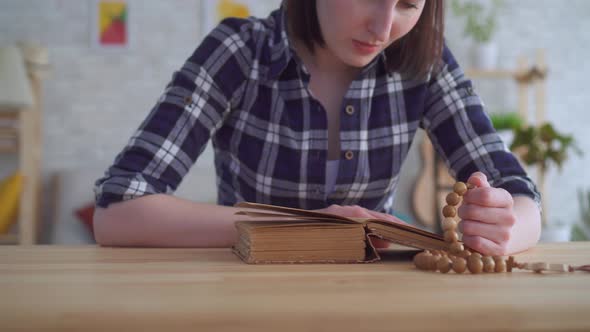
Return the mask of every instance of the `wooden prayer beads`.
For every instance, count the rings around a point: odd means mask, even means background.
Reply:
[[[500,257],[496,256],[495,255],[494,260],[495,263],[494,272],[500,273],[498,272],[506,272],[507,266],[506,262]]]
[[[481,273],[483,270],[483,263],[481,255],[478,253],[472,253],[467,260],[467,265],[468,269],[471,273],[476,274]]]
[[[444,256],[440,258],[437,263],[437,270],[441,272],[442,273],[448,273],[450,270],[452,266],[452,262],[451,259],[446,256]]]
[[[462,202],[462,196],[466,194],[468,190],[473,188],[472,185],[461,182],[457,182],[452,189],[455,190],[446,196],[446,201],[447,205],[443,208],[443,214],[444,218],[441,225],[444,232],[443,235],[445,242],[449,243],[449,252],[439,251],[425,251],[414,256],[414,262],[417,267],[423,270],[438,271],[442,273],[448,273],[451,269],[457,273],[462,273],[468,270],[474,274],[485,272],[506,272],[507,263],[499,257],[491,257],[487,256],[483,257],[478,253],[471,253],[471,251],[464,249],[463,245],[459,242],[459,236],[457,232],[458,223],[455,219],[457,216],[457,206]]]
[[[452,266],[453,271],[460,274],[461,273],[465,272],[465,271],[467,267],[467,263],[465,259],[461,257],[455,257],[451,260],[453,261]]]
[[[546,271],[559,272],[590,271],[590,265],[576,267],[564,264],[550,264],[542,262],[528,263],[517,263],[512,255],[506,260],[499,256],[483,256],[479,253],[464,249],[463,244],[459,240],[459,236],[457,232],[458,221],[454,220],[457,216],[457,207],[468,190],[473,189],[474,185],[457,182],[454,186],[452,192],[446,196],[446,205],[442,210],[444,218],[441,224],[444,240],[449,244],[448,248],[448,252],[439,250],[426,250],[414,256],[414,264],[418,269],[432,271],[439,271],[442,273],[449,273],[452,269],[455,273],[460,274],[468,270],[473,274],[486,273],[495,273],[512,272],[513,268],[529,270],[539,273]]]
[[[490,273],[495,272],[495,261],[489,256],[485,256],[482,258],[483,266],[483,271],[487,273]]]
[[[449,217],[452,218],[456,216],[456,211],[455,207],[454,207],[450,205],[446,205],[443,209],[443,214],[445,217]]]
[[[462,200],[462,196],[467,192],[467,190],[473,187],[472,185],[468,185],[462,182],[457,182],[453,188],[454,191],[447,195],[446,200],[447,204],[443,209],[443,214],[445,218],[443,219],[442,226],[444,230],[444,240],[450,244],[449,248],[452,254],[458,255],[463,251],[463,247],[459,242],[459,237],[456,229],[458,224],[454,219],[457,215],[457,207]]]

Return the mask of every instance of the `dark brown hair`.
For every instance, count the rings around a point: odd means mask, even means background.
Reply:
[[[424,78],[435,66],[439,65],[443,48],[444,18],[444,0],[425,0],[423,12],[417,23],[411,31],[388,47],[385,51],[388,70],[392,72],[396,71],[409,78]],[[316,46],[325,47],[325,42],[321,32],[316,10],[316,0],[284,0],[290,32],[298,39],[302,41],[312,54]]]

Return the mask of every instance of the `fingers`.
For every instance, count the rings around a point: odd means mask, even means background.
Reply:
[[[500,188],[484,187],[480,187],[469,190],[463,197],[463,205],[470,204],[488,207],[506,208],[507,207],[511,208],[513,205],[513,197],[507,190]]]
[[[368,210],[358,205],[344,206],[334,204],[330,206],[326,209],[326,212],[334,214],[345,217],[356,218],[375,218],[375,216]]]
[[[502,244],[498,244],[490,240],[480,236],[476,236],[464,235],[462,239],[463,243],[474,250],[479,252],[485,255],[494,256],[503,256],[507,254],[507,247],[506,243]]]
[[[344,206],[343,208],[349,209],[353,217],[364,218],[374,218],[374,217],[370,212],[370,211],[360,206],[356,205],[352,206]]]
[[[463,204],[458,209],[458,215],[461,220],[471,220],[491,224],[503,225],[512,227],[516,222],[516,217],[512,210],[512,209],[497,207],[483,207],[478,205],[468,204]]]
[[[406,224],[406,223],[392,215],[375,211],[369,210],[358,205],[348,206],[332,205],[328,207],[319,211],[325,212],[342,216],[346,217],[357,218],[368,218],[385,220],[401,224]]]
[[[506,243],[510,240],[511,236],[511,226],[507,226],[503,225],[501,226],[490,224],[469,220],[464,220],[459,223],[459,230],[463,233],[463,237],[468,236],[478,236],[490,240],[499,245]]]
[[[391,245],[390,244],[389,242],[378,238],[372,237],[370,237],[371,244],[372,244],[374,248],[379,249],[387,248]]]
[[[480,172],[474,172],[469,178],[467,182],[476,186],[477,187],[490,187],[490,185],[487,180],[487,176],[484,173]]]

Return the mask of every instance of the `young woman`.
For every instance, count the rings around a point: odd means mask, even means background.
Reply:
[[[235,240],[233,203],[247,201],[325,211],[354,217],[373,216],[389,218],[401,166],[417,128],[425,129],[437,150],[457,178],[478,186],[466,195],[459,213],[464,242],[470,247],[490,255],[510,254],[529,248],[539,240],[540,228],[539,195],[534,185],[496,134],[477,96],[443,40],[443,0],[288,0],[266,19],[227,19],[209,34],[172,79],[156,105],[104,176],[96,182],[95,236],[99,244],[121,246],[230,246]],[[218,186],[218,206],[196,203],[169,195],[178,185],[210,139],[214,147]]]

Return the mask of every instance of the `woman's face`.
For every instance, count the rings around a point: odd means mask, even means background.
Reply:
[[[429,0],[316,0],[318,19],[326,46],[325,51],[337,61],[352,67],[363,67],[373,60],[381,51],[406,34],[415,26],[423,10],[425,1]]]

